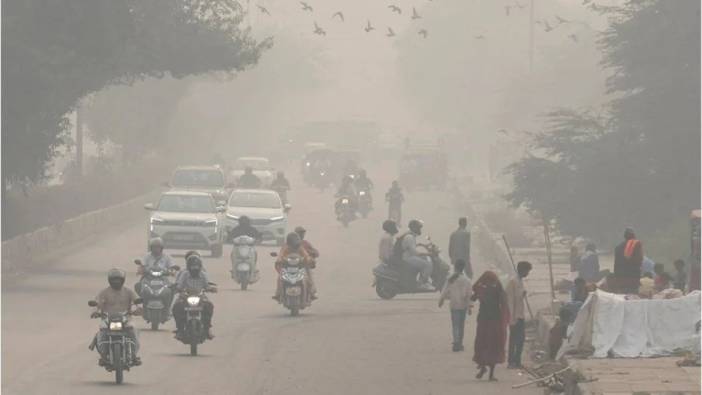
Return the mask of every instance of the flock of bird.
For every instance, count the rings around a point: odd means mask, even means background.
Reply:
[[[555,19],[551,21],[547,19],[542,19],[535,21],[547,33],[555,30],[562,25],[575,24],[580,24],[589,27],[586,22],[568,20],[555,14]],[[521,3],[517,0],[513,2],[504,6],[505,14],[508,17],[513,14],[513,10],[523,10],[529,6]],[[608,7],[599,5],[590,0],[582,0],[582,4],[594,11],[599,12],[603,11]],[[313,21],[314,29],[311,33],[322,36],[326,36],[326,31],[316,21]],[[314,13],[314,9],[309,3],[302,1],[298,1],[303,12]],[[403,15],[403,9],[394,4],[389,4],[387,7],[389,11],[398,15]],[[345,22],[345,17],[343,11],[336,11],[331,16],[332,21],[338,19],[339,22]],[[367,34],[377,29],[372,25],[370,20],[369,19],[363,29]],[[412,8],[411,20],[415,21],[423,18],[417,11],[415,7]],[[417,30],[417,34],[425,39],[429,36],[428,29],[422,28]],[[385,36],[391,38],[397,36],[392,27],[388,26]],[[271,15],[268,9],[264,6],[259,4],[257,7],[262,14]],[[577,44],[579,40],[577,35],[571,33],[567,37]],[[473,37],[477,40],[485,40],[487,36],[480,34]]]
[[[326,35],[326,31],[315,21],[313,21],[314,28],[312,32],[317,35],[324,36]],[[337,11],[331,15],[331,19],[338,19],[339,22],[345,22],[345,17],[343,11]],[[303,1],[300,1],[301,11],[313,13],[314,9],[311,5]],[[399,6],[392,4],[387,6],[390,12],[402,15],[403,11]],[[377,29],[372,25],[370,20],[367,20],[367,22],[363,29],[367,34]],[[412,13],[410,18],[413,20],[418,20],[423,18],[417,11],[415,7],[412,7]],[[271,15],[269,11],[264,5],[256,5],[260,12],[267,15]],[[428,36],[428,30],[423,28],[418,30],[417,34],[426,39]],[[396,37],[396,32],[388,25],[386,35],[388,37]]]

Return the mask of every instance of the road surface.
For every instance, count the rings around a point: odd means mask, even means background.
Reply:
[[[114,385],[113,375],[97,366],[97,354],[86,349],[99,321],[89,319],[88,301],[107,285],[105,274],[113,265],[128,270],[127,284],[131,287],[136,279],[132,260],[142,254],[145,242],[145,221],[107,235],[38,271],[2,281],[2,393],[22,395],[39,394],[321,394],[497,394],[508,392],[515,394],[541,394],[535,387],[512,391],[511,384],[527,380],[517,372],[498,367],[498,383],[476,380],[472,354],[475,318],[469,318],[465,353],[451,353],[449,312],[436,306],[437,294],[401,295],[390,301],[378,299],[372,287],[371,268],[376,264],[377,245],[385,212],[382,197],[392,178],[370,173],[379,189],[375,191],[376,210],[367,219],[353,222],[347,230],[334,220],[332,191],[320,192],[302,185],[292,176],[290,228],[302,223],[308,230],[308,238],[322,251],[316,274],[320,299],[296,318],[271,299],[276,283],[268,246],[258,250],[263,279],[243,293],[229,277],[229,246],[221,259],[204,259],[209,274],[219,286],[219,293],[210,296],[215,306],[214,325],[215,339],[200,346],[201,355],[190,357],[188,347],[172,338],[173,321],[157,332],[150,331],[139,316],[134,321],[140,332],[142,365],[126,373],[124,385]],[[425,191],[408,194],[405,215],[424,219],[426,232],[445,250],[449,232],[454,229],[458,213],[449,194]],[[171,251],[182,267],[182,252]],[[478,261],[476,271],[486,268]]]

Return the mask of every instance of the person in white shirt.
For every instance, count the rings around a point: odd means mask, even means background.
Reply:
[[[463,342],[466,316],[466,314],[470,314],[472,310],[472,303],[470,299],[472,295],[472,286],[470,278],[464,274],[466,263],[463,259],[459,259],[454,262],[454,274],[449,278],[445,287],[442,291],[439,301],[439,307],[443,306],[444,301],[448,299],[450,302],[450,307],[453,338],[453,344],[452,351],[456,352],[464,350]]]
[[[383,222],[382,228],[385,232],[380,241],[379,246],[379,250],[378,254],[380,261],[390,265],[394,247],[395,240],[395,236],[399,231],[396,223],[392,220],[387,220]]]
[[[507,297],[507,303],[510,313],[510,329],[508,351],[508,368],[521,368],[521,356],[525,339],[525,300],[527,292],[524,287],[523,279],[527,277],[532,268],[532,263],[525,261],[520,261],[517,265],[517,277],[510,280],[505,290]]]

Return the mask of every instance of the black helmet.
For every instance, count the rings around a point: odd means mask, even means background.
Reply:
[[[286,240],[286,244],[291,248],[297,248],[299,247],[301,243],[301,239],[299,235],[294,232],[292,232],[287,235]]]
[[[420,234],[423,226],[423,222],[420,220],[414,219],[410,221],[409,220],[408,226],[409,228],[413,233]]]
[[[125,282],[126,278],[126,273],[122,270],[116,268],[112,268],[114,269],[109,270],[107,274],[108,282],[111,287],[115,289],[120,289]]]
[[[248,216],[242,215],[239,219],[239,221],[238,221],[240,225],[249,226],[251,222],[250,223],[250,219]]]
[[[293,231],[299,235],[301,239],[303,239],[305,234],[306,234],[306,230],[305,228],[301,226],[297,226]]]
[[[202,262],[201,258],[199,254],[195,253],[196,254],[192,254],[186,258],[186,266],[188,271],[194,271],[199,272],[202,268]]]
[[[199,253],[200,252],[198,252],[194,250],[191,250],[187,252],[184,257],[187,264],[188,259],[192,256],[194,255],[200,257],[201,257]]]
[[[382,229],[388,233],[392,234],[393,235],[397,233],[398,233],[398,228],[396,222],[392,220],[387,220],[383,222]]]

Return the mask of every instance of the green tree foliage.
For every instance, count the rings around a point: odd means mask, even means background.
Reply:
[[[249,37],[248,32],[239,30],[242,11],[237,1],[230,0],[23,0],[3,3],[2,32],[3,102],[2,167],[3,184],[39,180],[44,176],[45,166],[65,139],[65,131],[69,124],[65,117],[74,107],[79,99],[110,84],[130,83],[146,77],[160,78],[167,73],[177,78],[214,71],[239,71],[256,63],[262,51],[270,45],[270,41],[257,42]]]
[[[556,218],[563,231],[609,241],[627,225],[633,225],[645,234],[651,235],[667,228],[699,205],[700,177],[700,48],[699,0],[666,1],[629,1],[620,8],[609,8],[612,24],[602,35],[599,44],[604,55],[603,65],[614,72],[608,81],[608,88],[616,99],[612,100],[604,117],[587,112],[563,109],[549,113],[545,130],[532,139],[532,155],[509,167],[514,179],[514,190],[507,198],[515,205],[521,205],[548,218]]]

